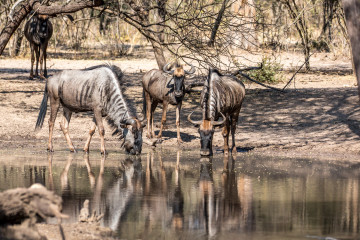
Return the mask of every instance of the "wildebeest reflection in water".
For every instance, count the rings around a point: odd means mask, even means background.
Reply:
[[[200,193],[202,194],[203,206],[203,211],[206,231],[209,236],[214,236],[219,232],[223,232],[231,230],[251,230],[253,227],[252,190],[252,184],[250,179],[245,176],[240,176],[237,181],[234,169],[234,161],[233,157],[224,155],[224,167],[221,178],[221,189],[216,189],[214,185],[212,165],[212,158],[205,157],[201,158],[199,188]],[[229,164],[231,165],[229,169]]]
[[[275,240],[280,234],[283,239],[288,239],[289,235],[306,236],[309,231],[318,233],[325,232],[329,235],[344,232],[356,235],[359,231],[359,215],[357,211],[359,204],[359,167],[345,173],[340,177],[333,174],[326,177],[304,174],[304,168],[309,173],[312,168],[305,161],[281,160],[287,164],[286,171],[279,173],[270,167],[278,167],[279,159],[273,160],[276,165],[266,159],[234,159],[230,156],[222,159],[215,158],[187,158],[187,151],[174,153],[162,152],[150,152],[142,158],[121,156],[117,159],[94,158],[84,155],[84,159],[76,160],[76,155],[70,154],[59,170],[56,166],[60,161],[55,161],[55,167],[50,164],[48,169],[49,177],[46,185],[62,195],[64,213],[71,216],[71,221],[77,221],[79,212],[85,199],[90,199],[90,212],[96,210],[98,214],[104,214],[101,224],[108,226],[115,230],[120,238],[132,239],[137,238],[202,238],[229,238],[242,236],[246,238],[261,239],[262,233],[272,233]],[[318,164],[319,169],[326,168],[324,164]],[[326,223],[325,219],[331,219],[330,224]],[[333,169],[326,171],[334,173]],[[2,182],[4,175],[0,175]],[[316,218],[316,223],[311,222]]]

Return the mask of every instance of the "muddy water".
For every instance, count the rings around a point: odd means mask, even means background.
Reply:
[[[356,239],[360,238],[359,229],[359,189],[360,165],[356,163],[268,157],[262,157],[242,152],[235,158],[225,158],[220,154],[216,154],[212,159],[200,158],[197,152],[169,150],[146,153],[136,159],[122,154],[110,153],[104,160],[99,152],[70,154],[66,151],[59,151],[52,154],[38,151],[22,150],[17,152],[2,150],[0,154],[0,191],[17,187],[28,187],[34,183],[41,183],[63,197],[63,212],[71,217],[64,222],[76,222],[84,200],[89,198],[91,211],[104,214],[101,224],[113,228],[122,239],[261,239],[335,239]]]

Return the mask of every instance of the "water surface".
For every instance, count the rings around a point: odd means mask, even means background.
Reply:
[[[23,150],[17,152],[2,150],[0,157],[0,191],[17,187],[28,187],[35,183],[40,183],[54,191],[63,198],[63,212],[71,217],[64,222],[76,222],[84,200],[89,198],[91,211],[104,214],[101,224],[114,230],[121,239],[286,239],[359,239],[359,186],[360,164],[331,161],[319,161],[312,159],[294,159],[258,156],[246,153],[239,153],[233,158],[217,154],[211,159],[199,157],[198,151],[159,150],[143,154],[139,157],[132,157],[118,153],[110,153],[106,158],[102,158],[99,152],[92,152],[88,155],[81,153],[72,154],[65,151],[58,151],[52,154],[46,152]]]

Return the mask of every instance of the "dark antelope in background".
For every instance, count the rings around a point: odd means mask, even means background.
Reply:
[[[40,108],[40,113],[36,125],[36,129],[41,128],[46,114],[48,97],[50,100],[50,105],[51,109],[49,123],[49,135],[48,150],[53,151],[52,137],[55,119],[61,102],[63,109],[63,118],[60,123],[61,128],[64,134],[71,151],[75,151],[75,149],[69,135],[69,123],[71,118],[72,112],[83,112],[92,111],[94,114],[94,123],[90,130],[88,138],[84,148],[84,152],[88,152],[91,139],[97,125],[101,140],[101,153],[105,155],[105,149],[104,136],[105,132],[102,120],[102,117],[106,117],[111,126],[121,133],[124,140],[123,144],[127,152],[133,154],[140,154],[142,149],[142,133],[144,125],[136,116],[135,110],[127,101],[122,92],[120,82],[123,76],[121,69],[115,66],[106,66],[97,66],[83,70],[66,70],[49,78],[46,84],[43,99]]]
[[[49,19],[49,16],[45,15],[36,14],[27,22],[25,26],[24,31],[25,36],[30,43],[31,51],[31,61],[30,80],[34,77],[33,69],[33,65],[35,60],[36,55],[36,67],[35,76],[39,76],[38,73],[38,66],[40,60],[40,77],[47,77],[46,59],[47,55],[46,50],[47,50],[48,42],[51,37],[53,32],[53,28],[51,23]],[[44,68],[42,67],[44,62]]]
[[[220,74],[218,70],[210,68],[208,76],[201,93],[200,103],[202,108],[202,120],[195,121],[191,119],[191,113],[188,117],[189,121],[196,126],[199,126],[200,139],[201,143],[201,155],[205,156],[212,155],[212,141],[215,127],[224,125],[222,133],[224,140],[224,152],[229,153],[229,144],[228,144],[230,129],[231,127],[232,141],[231,151],[235,146],[235,133],[237,121],[245,94],[245,88],[242,82],[238,81],[235,76]],[[220,116],[222,116],[223,120],[218,120]]]
[[[184,84],[185,76],[195,72],[195,67],[191,65],[191,69],[189,72],[183,69],[183,66],[176,63],[174,69],[170,71],[167,70],[169,63],[164,66],[163,71],[155,69],[151,70],[144,75],[142,80],[144,100],[144,105],[143,110],[146,114],[148,127],[147,136],[149,138],[155,137],[153,122],[153,115],[158,103],[163,103],[163,110],[160,130],[157,137],[161,139],[164,125],[166,122],[166,116],[168,104],[176,105],[176,115],[177,137],[178,144],[182,142],[180,134],[180,112],[183,98],[185,94],[185,86]]]

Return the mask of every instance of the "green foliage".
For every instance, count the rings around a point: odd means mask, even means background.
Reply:
[[[272,60],[268,57],[263,57],[262,61],[259,65],[259,67],[262,66],[262,68],[257,70],[252,70],[249,74],[252,78],[258,81],[265,83],[276,83],[282,81],[283,77],[283,76],[280,71],[282,67],[282,65],[277,62]]]

